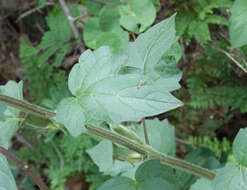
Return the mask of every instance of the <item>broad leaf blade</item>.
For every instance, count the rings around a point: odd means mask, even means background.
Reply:
[[[18,128],[19,119],[18,121],[18,119],[20,111],[14,108],[1,103],[0,105],[2,113],[0,114],[1,118],[0,125],[0,146],[5,148],[6,149],[8,148],[9,142],[12,137]],[[5,157],[0,153],[0,189],[3,190],[17,190],[16,184],[12,174],[8,166],[8,163]],[[0,93],[8,96],[22,100],[23,99],[22,90],[22,82],[17,83],[13,81],[9,81],[6,85],[2,86],[0,86]]]
[[[126,54],[128,55],[129,61],[129,65],[135,67],[139,68],[143,70],[145,74],[149,74],[152,70],[154,65],[158,62],[166,51],[176,42],[175,19],[175,15],[174,15],[169,18],[155,25],[144,33],[138,36],[138,37],[135,42],[129,44],[129,45],[126,50]]]
[[[113,168],[113,146],[111,141],[106,140],[102,140],[99,144],[92,148],[88,150],[87,151],[91,158],[96,164],[99,168],[99,171],[104,172],[104,173],[111,172]]]
[[[216,176],[212,182],[212,184],[213,190],[242,190],[246,189],[247,185],[247,169],[244,167],[235,165],[231,163],[227,163],[225,167],[220,169],[216,171]]]
[[[146,120],[147,132],[150,144],[154,148],[159,151],[170,155],[175,156],[176,151],[175,134],[174,127],[169,124],[167,120],[165,120],[161,122],[157,119],[153,119],[155,120]]]
[[[239,47],[247,44],[247,1],[245,0],[236,0],[234,3],[233,7],[231,8],[230,27],[230,38],[232,46],[233,47]]]
[[[237,135],[233,143],[233,154],[235,158],[238,162],[246,167],[247,167],[247,128],[243,128],[245,129],[240,129],[240,130]]]
[[[197,180],[195,184],[193,184],[190,188],[190,190],[213,190],[211,183],[212,183],[212,182],[206,179],[201,178]]]
[[[137,170],[135,176],[135,177],[138,182],[145,181],[152,178],[161,178],[171,184],[174,184],[178,189],[178,179],[176,178],[176,174],[174,169],[168,166],[161,164],[159,160],[150,160],[146,162],[145,162],[142,164],[140,166]]]
[[[0,86],[0,93],[17,99],[22,100],[23,100],[22,90],[23,84],[22,82],[17,83],[13,81],[8,81],[6,85],[2,86]],[[19,116],[20,111],[15,108],[8,106],[7,105],[7,109],[5,109],[3,114],[7,117],[13,117],[15,118]],[[2,104],[1,102],[0,104]]]
[[[7,149],[9,145],[9,141],[10,141],[12,137],[15,133],[18,128],[18,121],[15,117],[14,119],[12,118],[8,118],[3,122],[0,121],[0,146],[1,146]]]
[[[101,186],[96,190],[136,190],[135,186],[134,181],[126,177],[115,177],[117,178],[113,178],[107,181]]]
[[[84,126],[85,124],[85,117],[84,112],[85,112],[81,105],[80,105],[78,100],[75,98],[64,98],[59,104],[57,110],[56,117],[56,121],[57,121],[65,125],[65,126],[68,130],[72,136],[79,136],[82,132],[86,132],[86,130]]]
[[[174,190],[179,190],[179,188],[172,184],[171,184],[165,180],[160,177],[152,177],[154,178],[150,178],[140,182],[138,182],[137,186],[137,190],[152,190],[150,189],[155,190],[165,189]]]
[[[0,154],[0,189],[3,190],[17,190],[17,188],[15,182],[15,181],[8,166],[8,163],[6,159],[3,155]]]

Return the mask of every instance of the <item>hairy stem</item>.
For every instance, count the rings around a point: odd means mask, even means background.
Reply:
[[[89,133],[94,134],[101,137],[112,141],[112,142],[120,144],[130,149],[142,154],[147,155],[151,158],[154,159],[159,159],[162,164],[168,165],[174,168],[180,169],[187,172],[195,175],[201,177],[206,178],[211,180],[215,177],[215,173],[209,170],[193,164],[183,160],[178,159],[155,150],[150,146],[148,145],[143,145],[126,137],[100,127],[93,126],[91,125],[87,125],[86,128],[88,129]]]
[[[28,166],[27,164],[26,164],[18,158],[13,154],[4,148],[0,146],[0,153],[1,153],[8,159],[12,161],[22,170],[29,176],[30,176],[37,186],[42,190],[49,190],[49,188],[47,186],[40,177],[33,172]]]
[[[178,159],[173,157],[157,151],[148,145],[139,144],[139,143],[126,137],[111,131],[103,128],[90,125],[87,125],[86,127],[89,133],[93,134],[112,141],[112,142],[120,144],[128,148],[137,152],[148,156],[153,159],[159,159],[162,164],[168,165],[174,168],[180,169],[197,176],[212,180],[215,176],[215,173],[209,170],[193,164],[183,160]],[[17,99],[12,98],[0,94],[0,101],[4,102],[11,106],[18,108],[25,112],[34,114],[41,117],[49,119],[49,118],[54,117],[56,113],[45,109],[27,102],[21,101]]]
[[[25,101],[20,100],[1,94],[0,95],[0,101],[5,103],[10,106],[14,107],[26,113],[28,113],[44,118],[50,118],[55,116],[55,113],[49,110],[38,106]]]

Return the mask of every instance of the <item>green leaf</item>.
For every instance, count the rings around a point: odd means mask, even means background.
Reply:
[[[136,190],[135,186],[134,181],[126,177],[117,177],[113,178],[107,181],[101,186],[96,190]]]
[[[120,161],[116,160],[115,159],[114,164],[112,171],[109,174],[109,175],[116,176],[120,174],[121,176],[126,177],[127,177],[134,180],[135,178],[135,173],[138,168],[142,162],[132,163],[132,164],[126,161]]]
[[[213,190],[211,183],[211,181],[203,178],[201,178],[197,180],[195,184],[193,184],[190,188],[190,190]]]
[[[153,66],[160,60],[162,56],[172,45],[176,39],[175,35],[174,16],[156,25],[138,38],[135,43],[130,43],[130,45],[122,55],[112,55],[107,47],[102,47],[93,52],[89,50],[85,51],[81,56],[78,64],[74,65],[69,76],[69,88],[73,95],[77,97],[81,105],[87,114],[85,120],[92,121],[105,121],[117,124],[124,121],[139,121],[144,117],[159,114],[175,108],[181,106],[181,102],[172,96],[169,91],[179,88],[178,77],[165,78],[160,80],[161,77],[154,71]],[[140,68],[148,77],[151,70],[155,74],[156,78],[146,77],[142,73],[123,74],[119,74],[122,66],[127,66]]]
[[[14,179],[8,166],[8,163],[5,157],[1,154],[0,155],[0,189],[3,190],[17,190],[16,184]]]
[[[175,136],[174,127],[169,124],[167,120],[159,121],[157,118],[153,120],[146,120],[146,126],[149,142],[152,147],[157,150],[166,154],[168,154],[174,156],[175,156],[176,150]]]
[[[138,38],[133,43],[129,43],[129,45],[126,49],[126,53],[128,57],[129,61],[129,66],[135,67],[139,68],[143,70],[144,74],[148,75],[152,74],[153,66],[158,63],[158,62],[162,57],[170,48],[176,41],[175,20],[175,15],[174,15],[169,18],[155,25],[144,33],[138,36]]]
[[[247,128],[243,128],[245,129],[240,129],[240,130],[237,135],[233,143],[233,154],[235,158],[238,162],[246,167],[247,167]]]
[[[244,167],[235,165],[231,163],[227,163],[225,167],[218,170],[216,170],[216,176],[212,182],[212,184],[213,190],[242,190],[246,189],[247,185],[247,169]]]
[[[104,173],[112,171],[113,167],[113,146],[111,141],[106,140],[102,140],[101,142],[92,148],[88,150],[87,151],[87,152],[91,158],[96,164],[99,168],[99,171]]]
[[[174,185],[169,183],[163,179],[159,177],[153,177],[137,183],[137,190],[160,190],[161,188],[163,189],[176,190],[180,190]]]
[[[168,166],[161,164],[159,160],[151,160],[144,162],[137,170],[135,176],[136,180],[139,182],[148,180],[152,178],[161,178],[166,181],[170,183],[170,184],[174,184],[176,187],[176,189],[179,189],[178,182],[176,176],[175,170],[172,168]]]
[[[115,27],[118,25],[119,26],[120,13],[119,12],[118,8],[115,6],[105,6],[101,9],[99,17],[99,25],[102,31],[106,31],[104,32],[110,31]]]
[[[15,118],[8,118],[3,122],[0,121],[0,129],[1,133],[0,134],[0,146],[1,146],[7,149],[9,145],[9,141],[10,141],[12,137],[15,133],[18,128],[18,120]]]
[[[87,9],[89,14],[92,15],[97,15],[99,14],[102,7],[99,3],[94,2],[90,0],[86,0],[85,5]]]
[[[46,0],[38,0],[38,2],[41,8],[43,8],[45,6],[46,2]]]
[[[0,89],[0,93],[17,99],[22,100],[23,100],[22,89],[23,85],[22,81],[18,83],[17,83],[13,81],[8,81],[6,85],[2,86],[1,84]],[[8,106],[7,109],[5,109],[3,114],[6,116],[13,117],[15,118],[19,116],[20,111],[15,108],[11,107]]]
[[[18,128],[19,119],[18,121],[18,119],[20,111],[12,107],[7,106],[1,103],[0,104],[1,117],[0,126],[0,146],[5,148],[6,149],[8,148],[10,140]],[[0,189],[3,190],[17,190],[16,184],[12,174],[8,166],[8,163],[5,157],[0,153]],[[17,83],[13,81],[9,81],[6,85],[2,86],[0,86],[0,93],[21,100],[23,99],[22,90],[22,86],[23,86],[22,82]]]
[[[125,1],[127,5],[125,5],[119,6],[121,16],[120,23],[123,27],[132,32],[137,33],[137,34],[142,32],[154,22],[156,15],[156,10],[151,0],[125,0]]]
[[[129,37],[128,33],[123,30],[120,26],[120,25],[115,23],[112,24],[105,21],[105,24],[102,20],[102,18],[95,17],[93,18],[89,18],[86,22],[83,29],[83,38],[87,46],[93,49],[96,49],[104,45],[105,45],[109,46],[114,53],[119,53],[122,48],[126,46],[129,39]],[[103,28],[104,29],[101,28],[100,23],[100,21]]]
[[[235,3],[231,9],[230,26],[229,28],[230,32],[230,39],[232,46],[232,47],[237,48],[235,47],[240,47],[247,44],[247,2],[246,0],[237,0],[233,2]]]
[[[68,130],[72,136],[79,136],[82,132],[86,132],[86,130],[84,126],[85,124],[85,115],[84,113],[85,111],[76,98],[65,98],[59,103],[56,114],[56,121],[57,121],[65,125],[65,126]]]

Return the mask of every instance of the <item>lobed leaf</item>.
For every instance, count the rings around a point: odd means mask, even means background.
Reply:
[[[233,154],[238,163],[239,163],[244,166],[247,167],[247,128],[243,128],[245,129],[240,129],[240,130],[234,140],[233,145]]]
[[[247,2],[246,0],[236,0],[234,3],[232,8],[231,8],[230,27],[229,26],[230,34],[230,39],[232,46],[232,47],[237,48],[235,47],[240,47],[247,44]]]

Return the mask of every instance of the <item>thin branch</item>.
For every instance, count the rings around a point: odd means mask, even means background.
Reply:
[[[46,2],[44,7],[40,6],[38,6],[25,12],[21,14],[15,22],[18,22],[24,18],[28,16],[37,11],[39,11],[46,6],[52,6],[56,4],[53,2]]]
[[[213,48],[224,54],[231,60],[243,71],[247,74],[247,70],[234,58],[231,54],[224,50],[218,47],[212,46]]]
[[[74,19],[71,15],[68,7],[65,1],[63,0],[59,0],[59,4],[60,3],[65,14],[68,20],[72,30],[75,39],[79,40],[79,47],[82,52],[85,51],[85,47],[81,40],[78,30],[74,24]]]
[[[215,176],[214,172],[209,170],[193,164],[189,162],[182,160],[176,158],[157,151],[148,145],[144,144],[141,144],[133,140],[106,129],[100,127],[89,125],[86,126],[86,127],[89,133],[99,136],[112,141],[112,142],[117,143],[137,152],[145,155],[151,158],[152,159],[159,159],[161,163],[187,172],[204,178],[212,180]],[[23,111],[31,112],[31,111],[38,115],[40,114],[40,117],[45,117],[50,120],[51,115],[53,118],[56,114],[57,113],[51,111],[47,112],[47,110],[39,107],[30,103],[25,102],[25,104],[24,105],[28,105],[27,107],[23,106],[23,101],[21,101],[17,99],[4,96],[0,94],[0,102],[1,101],[20,109]],[[8,101],[11,100],[11,102]]]
[[[149,141],[146,127],[145,118],[142,120],[143,126],[143,130],[144,132],[145,142],[148,146],[149,145]]]
[[[4,148],[0,146],[0,152],[8,159],[12,161],[22,170],[29,176],[30,176],[37,186],[42,190],[49,190],[49,188],[47,186],[40,177],[33,172],[29,167],[29,166],[22,161],[13,154]]]

